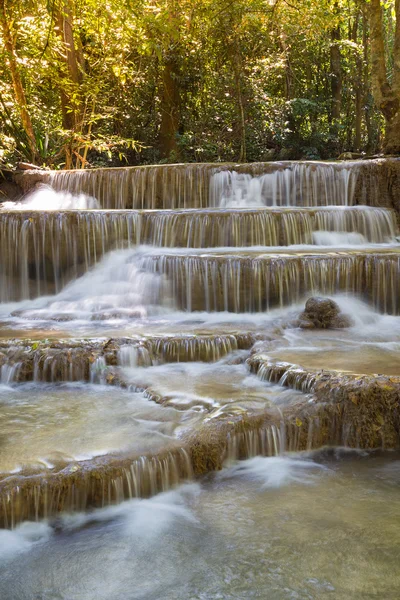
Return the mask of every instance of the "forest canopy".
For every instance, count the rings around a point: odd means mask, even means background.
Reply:
[[[54,168],[73,168],[166,162],[248,161],[297,158],[316,159],[336,158],[343,152],[372,154],[383,151],[391,154],[400,152],[400,0],[0,0],[1,39],[0,74],[0,161],[2,168],[10,168],[20,160]]]

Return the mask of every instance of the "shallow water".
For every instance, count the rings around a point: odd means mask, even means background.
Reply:
[[[94,600],[162,600],[245,600],[252,598],[275,600],[334,600],[397,599],[400,593],[400,576],[398,565],[400,546],[400,459],[396,454],[366,456],[352,451],[319,452],[312,458],[303,455],[271,458],[255,458],[235,465],[197,483],[188,484],[148,500],[135,500],[87,514],[63,515],[56,522],[26,523],[13,531],[0,531],[0,597],[4,600]]]
[[[132,385],[147,388],[159,397],[159,401],[165,406],[173,407],[179,410],[186,410],[190,409],[209,412],[208,418],[214,418],[221,415],[233,415],[243,413],[265,412],[266,408],[289,404],[297,401],[301,398],[302,394],[272,384],[267,385],[256,376],[250,373],[243,361],[248,355],[248,351],[236,351],[219,361],[212,363],[191,362],[166,364],[149,368],[137,367],[125,367],[121,369],[123,379]]]
[[[176,434],[181,422],[181,415],[172,408],[163,408],[147,399],[141,394],[101,385],[69,384],[55,385],[42,383],[13,386],[0,385],[0,473],[43,472],[50,468],[63,466],[67,463],[86,460],[107,454],[139,454],[159,451],[177,444]]]
[[[328,370],[334,370],[359,374],[369,374],[400,375],[400,341],[393,343],[361,343],[348,339],[340,340],[329,337],[318,335],[312,335],[298,336],[297,344],[270,353],[270,357],[299,365],[307,369]]]
[[[243,362],[249,351],[237,351],[214,363],[172,363],[153,366],[138,368],[128,343],[119,351],[120,373],[134,387],[149,388],[147,394],[88,384],[31,384],[0,386],[0,472],[5,480],[3,506],[10,500],[7,482],[16,482],[7,522],[11,527],[22,518],[58,514],[53,520],[22,523],[11,531],[0,530],[0,600],[220,600],[258,598],[270,600],[334,600],[397,599],[400,595],[399,557],[400,553],[400,456],[334,451],[305,455],[258,457],[228,466],[221,472],[146,499],[138,499],[143,487],[134,485],[135,494],[124,492],[118,464],[105,487],[100,470],[83,480],[83,499],[76,493],[75,468],[84,470],[83,461],[97,457],[99,465],[111,458],[157,453],[178,444],[181,432],[211,418],[276,409],[306,397],[300,393],[263,382],[249,372]],[[14,298],[39,298],[0,305],[1,335],[40,338],[79,336],[183,336],[245,332],[263,338],[264,351],[276,358],[291,360],[307,367],[387,373],[399,373],[400,318],[381,314],[359,299],[348,295],[334,296],[344,312],[349,313],[355,324],[348,330],[309,332],[292,328],[310,292],[345,290],[359,293],[382,311],[398,313],[398,270],[400,245],[395,243],[393,219],[387,214],[389,235],[383,235],[376,210],[351,209],[358,218],[358,227],[350,228],[338,214],[352,204],[355,180],[349,169],[325,164],[311,181],[314,165],[295,165],[280,172],[253,178],[233,172],[223,172],[211,180],[210,197],[214,206],[340,205],[332,222],[322,214],[316,231],[286,239],[306,244],[281,246],[281,236],[270,237],[271,246],[262,246],[263,238],[239,236],[236,246],[229,246],[231,235],[216,237],[210,248],[191,248],[187,238],[175,236],[176,248],[149,246],[125,249],[125,239],[118,239],[113,253],[101,245],[70,273],[58,274],[60,241],[55,234],[48,270],[41,267],[41,255],[29,266],[30,252],[28,244],[22,261],[19,252],[12,253],[3,284],[24,292],[4,296],[5,303]],[[89,196],[43,190],[15,208],[22,210],[96,208],[98,202]],[[171,460],[147,465],[148,484],[143,496],[166,490],[191,474],[190,467],[175,473],[176,459],[171,451]],[[18,512],[23,479],[6,477],[11,473],[21,475],[41,473],[40,482],[28,496],[30,510]],[[67,465],[72,476],[61,490],[46,487],[49,473]],[[135,496],[132,500],[90,512],[58,513],[64,507],[102,506]],[[94,380],[103,382],[104,359],[100,359]],[[137,473],[123,470],[130,492]],[[14,233],[10,239],[17,250],[22,240]],[[157,243],[166,243],[161,225]],[[376,267],[371,283],[365,273]],[[5,363],[5,374],[16,365]],[[225,353],[215,352],[214,361]],[[99,239],[106,242],[105,229]]]
[[[340,329],[317,329],[313,330],[294,328],[288,328],[284,330],[282,336],[270,343],[266,353],[270,358],[299,365],[308,369],[314,369],[335,370],[360,374],[375,374],[400,375],[400,317],[379,314],[357,298],[341,295],[334,297],[342,312],[350,317],[352,327]]]
[[[271,408],[277,408],[294,403],[304,398],[301,393],[262,381],[249,372],[243,361],[247,351],[237,351],[215,363],[175,363],[149,367],[119,367],[122,379],[130,386],[130,390],[97,384],[73,383],[54,384],[36,383],[0,385],[0,475],[45,473],[49,469],[59,470],[67,465],[101,456],[136,457],[147,453],[155,454],[181,445],[179,440],[184,431],[206,420],[223,416],[227,417],[243,414],[260,414]],[[133,389],[145,389],[146,393],[130,391]]]
[[[400,317],[381,314],[359,299],[344,295],[337,295],[333,297],[344,313],[349,315],[354,325],[348,329],[330,330],[303,330],[290,328],[280,329],[298,317],[305,304],[295,304],[287,308],[277,308],[266,313],[195,312],[191,313],[169,309],[140,317],[128,314],[111,315],[103,320],[90,320],[91,303],[85,304],[78,300],[74,306],[76,320],[68,321],[49,320],[49,307],[41,308],[44,299],[17,304],[31,307],[27,314],[4,319],[1,329],[6,337],[17,335],[22,338],[41,339],[74,336],[78,335],[94,337],[121,336],[165,337],[173,335],[215,335],[244,333],[261,334],[266,331],[276,339],[269,344],[267,354],[272,358],[297,364],[307,368],[346,371],[357,373],[400,375]],[[28,320],[32,313],[36,314],[36,320]],[[152,308],[147,305],[146,313]]]

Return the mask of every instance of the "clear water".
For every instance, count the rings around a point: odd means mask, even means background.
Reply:
[[[25,523],[14,531],[0,531],[0,597],[4,600],[94,600],[189,600],[245,600],[252,598],[275,600],[334,600],[397,599],[400,594],[400,573],[398,567],[400,547],[400,459],[396,454],[370,456],[338,450],[334,454],[321,452],[311,457],[302,455],[271,458],[255,458],[235,465],[196,483],[190,483],[148,500],[134,500],[86,514],[63,515],[55,522]]]
[[[316,331],[286,336],[289,340],[289,345],[285,345],[267,354],[273,358],[300,365],[308,369],[321,369],[364,374],[400,375],[400,341],[391,342],[367,341],[354,340],[348,332],[339,337],[336,331],[336,337]]]
[[[262,412],[270,407],[289,404],[298,401],[302,394],[278,386],[270,385],[266,386],[259,378],[249,372],[243,361],[248,355],[248,351],[238,351],[228,354],[224,359],[213,363],[195,362],[165,364],[148,368],[142,367],[124,367],[120,369],[123,379],[132,385],[136,385],[148,389],[159,397],[163,405],[186,411],[189,409],[208,413],[208,418],[213,418],[238,414]]]
[[[227,466],[223,471],[145,500],[137,499],[85,513],[63,514],[52,520],[22,523],[12,531],[0,530],[0,600],[222,600],[257,598],[272,600],[334,600],[397,599],[400,595],[400,495],[400,457],[395,453],[380,455],[336,450],[314,454],[256,458]],[[0,305],[2,337],[137,336],[249,332],[269,337],[262,350],[270,356],[311,367],[368,372],[399,373],[400,317],[380,313],[354,295],[364,257],[378,264],[370,296],[376,295],[382,313],[397,307],[399,250],[392,234],[379,237],[377,213],[360,208],[358,229],[349,227],[338,213],[352,210],[357,168],[307,164],[292,165],[255,177],[226,170],[211,179],[210,204],[224,208],[279,206],[340,206],[332,226],[322,214],[317,228],[298,240],[308,244],[293,246],[246,246],[242,247],[184,248],[140,247],[106,253],[108,247],[58,287],[56,267],[36,299]],[[128,455],[168,449],[176,443],[181,429],[212,419],[283,406],[298,399],[298,393],[264,383],[248,373],[243,362],[247,352],[239,351],[213,364],[193,363],[137,367],[128,355],[120,371],[127,382],[158,395],[159,405],[144,395],[98,385],[0,385],[0,476],[43,474],[43,490],[49,470],[107,455]],[[354,322],[348,330],[309,332],[290,327],[305,304],[296,286],[304,277],[306,263],[311,280],[321,262],[320,283],[311,286],[313,292],[347,290],[348,295],[333,296]],[[75,180],[74,195],[45,188],[12,208],[19,210],[97,209],[97,200],[83,194],[82,181],[99,175],[83,172],[77,175],[61,174],[54,179]],[[273,254],[279,266],[274,273],[289,306],[264,310],[261,302],[246,313],[239,298],[266,291],[263,278],[243,282],[243,260],[255,259],[248,272],[264,273],[269,263],[256,260]],[[25,292],[3,298],[31,298],[29,264],[13,253],[3,281]],[[219,295],[238,298],[238,312],[212,311],[211,302],[196,311],[192,302],[180,303],[178,296],[199,296],[209,291],[211,300]],[[129,199],[120,184],[118,206],[143,206],[145,195]],[[170,274],[154,267],[155,261],[172,264]],[[168,199],[167,207],[181,206],[181,197]],[[339,257],[340,270],[332,274],[332,257]],[[60,248],[57,242],[49,255],[54,258]],[[115,201],[109,184],[107,202]],[[156,208],[154,190],[148,204]]]
[[[73,383],[35,383],[0,385],[0,482],[10,475],[27,476],[40,473],[59,472],[67,466],[101,457],[137,458],[147,453],[152,455],[180,447],[183,432],[194,428],[206,420],[248,414],[260,414],[269,408],[285,406],[302,399],[301,393],[263,382],[250,373],[243,362],[246,351],[238,351],[215,363],[175,363],[149,367],[119,367],[122,379],[130,386],[129,390],[97,384]],[[146,389],[147,394],[130,391],[139,388]],[[149,399],[149,394],[158,396],[158,402]]]
[[[161,451],[177,444],[176,435],[182,420],[180,413],[172,408],[164,408],[147,400],[144,395],[106,386],[79,383],[54,385],[29,383],[15,386],[0,385],[0,480],[8,473],[40,473],[50,469],[63,467],[67,464],[87,460],[99,456],[114,454],[136,456],[144,453]]]
[[[371,310],[366,304],[356,299],[337,295],[335,299],[343,312],[351,318],[353,327],[336,330],[303,330],[296,328],[286,329],[281,337],[274,342],[270,343],[266,352],[271,358],[297,364],[310,369],[318,369],[335,370],[360,374],[371,374],[400,375],[400,318],[384,315]]]

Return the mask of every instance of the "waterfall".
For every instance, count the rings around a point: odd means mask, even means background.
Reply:
[[[246,208],[261,206],[325,206],[329,205],[352,206],[358,172],[358,164],[298,163],[284,166],[271,172],[254,177],[250,174],[233,171],[224,171],[214,174],[210,181],[210,204],[216,206]]]
[[[96,199],[104,209],[170,209],[203,208],[214,206],[246,207],[263,206],[312,206],[365,204],[382,206],[382,191],[378,183],[382,178],[382,160],[337,163],[317,162],[287,162],[240,164],[187,164],[95,169],[74,171],[28,171],[18,180],[26,191],[38,182],[49,185],[56,190],[78,195],[83,194]]]
[[[302,304],[311,294],[356,296],[354,314],[366,303],[379,344],[398,343],[397,317],[400,313],[400,245],[397,240],[398,218],[389,186],[382,188],[382,161],[350,163],[283,162],[279,163],[176,165],[34,173],[21,176],[28,189],[33,181],[46,185],[16,204],[4,203],[0,211],[0,380],[10,406],[0,403],[12,465],[0,464],[0,521],[9,528],[25,519],[51,518],[62,510],[85,510],[162,492],[190,477],[224,467],[224,462],[342,443],[365,447],[397,446],[400,427],[396,410],[400,381],[393,375],[370,376],[366,382],[350,374],[319,372],[272,358],[279,339],[283,360]],[[361,318],[351,328],[329,332],[320,344],[365,343],[359,333]],[[21,439],[31,439],[37,453],[32,459],[13,443],[14,423],[20,423]],[[158,412],[144,415],[138,408],[139,403]],[[61,454],[63,435],[71,445]],[[12,398],[15,391],[24,395],[19,403]]]
[[[32,307],[22,308],[17,314],[23,318],[71,322],[84,319],[92,321],[141,319],[153,315],[168,314],[170,310],[215,312],[222,311],[237,313],[262,312],[300,302],[308,295],[345,293],[354,294],[372,303],[377,309],[390,314],[400,314],[400,254],[381,252],[370,254],[354,250],[350,252],[337,250],[310,255],[302,252],[265,255],[256,253],[240,256],[228,253],[202,254],[172,254],[130,250],[116,251],[106,256],[96,268],[70,284],[53,298],[43,298]]]
[[[237,211],[211,210],[187,211],[112,211],[0,212],[0,250],[2,258],[0,265],[0,300],[4,302],[60,292],[67,283],[88,271],[95,264],[110,250],[146,244],[163,247],[241,247],[262,246],[269,247],[307,244],[328,245],[377,244],[394,242],[397,226],[394,212],[386,209],[361,207],[328,207],[321,209],[269,209]]]
[[[13,528],[24,520],[35,520],[52,517],[62,510],[66,512],[82,511],[94,506],[102,506],[119,503],[126,499],[151,496],[161,491],[166,491],[192,476],[192,470],[188,454],[183,447],[155,456],[142,456],[133,460],[125,459],[122,465],[113,464],[107,467],[100,464],[88,472],[74,473],[74,471],[67,473],[61,490],[58,484],[57,475],[42,483],[39,478],[21,480],[17,487],[12,486],[13,481],[0,482],[0,495],[5,497],[0,516],[0,524],[4,527]]]
[[[207,206],[210,173],[206,165],[167,165],[130,168],[102,169],[97,169],[90,171],[78,171],[52,172],[44,176],[44,181],[52,186],[57,192],[67,190],[74,194],[84,193],[97,199],[104,209],[154,209],[159,208],[168,209]]]
[[[285,435],[284,426],[279,426],[272,424],[265,427],[245,431],[235,432],[228,437],[227,455],[226,459],[228,463],[232,463],[240,459],[245,459],[257,456],[277,456],[285,451]]]
[[[245,256],[204,254],[200,255],[150,254],[137,258],[140,268],[166,277],[170,282],[173,297],[179,308],[189,311],[205,311],[262,312],[270,308],[300,302],[306,295],[319,294],[327,295],[343,292],[357,294],[370,300],[379,310],[393,314],[399,314],[400,282],[399,278],[400,258],[399,253],[387,254],[370,254],[353,252],[343,253],[309,255],[305,253],[274,255]]]
[[[97,209],[100,208],[99,202],[94,198],[81,193],[75,195],[66,191],[57,193],[51,186],[45,185],[40,185],[36,190],[31,193],[21,201],[17,202],[8,201],[0,204],[0,209],[5,210],[19,210],[24,211],[28,210],[37,211],[55,211],[76,209],[81,210]]]

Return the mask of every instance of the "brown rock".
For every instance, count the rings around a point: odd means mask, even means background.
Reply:
[[[299,315],[298,327],[305,329],[311,329],[315,328],[319,329],[332,328],[342,328],[351,326],[351,319],[347,316],[341,313],[338,304],[331,299],[318,297],[312,297],[307,300],[304,312]]]

